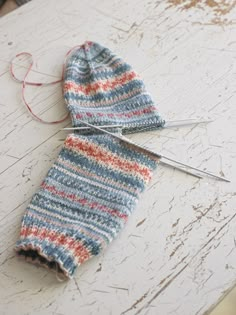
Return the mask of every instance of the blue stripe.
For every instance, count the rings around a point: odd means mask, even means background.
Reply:
[[[88,178],[81,174],[80,177],[85,178],[85,180],[81,182],[77,177],[76,179],[72,176],[52,167],[47,175],[49,175],[45,180],[45,182],[58,187],[64,192],[73,193],[76,195],[78,194],[78,191],[80,191],[81,195],[86,196],[86,199],[96,200],[99,203],[104,202],[108,205],[113,209],[116,209],[118,204],[120,210],[125,207],[126,207],[128,203],[132,200],[128,194],[124,194],[118,189],[114,192],[108,186],[104,187],[97,186],[95,182],[93,183],[87,183],[86,178],[93,182],[93,178]],[[60,165],[58,161],[56,164],[57,165],[64,169],[64,165]],[[73,170],[69,172],[73,172],[75,174]]]
[[[113,63],[113,65],[118,62],[120,62],[120,60],[115,60],[110,66],[109,64],[109,68],[106,68],[106,66],[101,67],[101,70],[97,69],[91,73],[90,69],[87,69],[89,74],[83,77],[80,72],[78,68],[74,65],[73,68],[67,70],[66,72],[65,81],[63,82],[67,83],[67,81],[73,82],[76,84],[90,84],[101,80],[110,79],[113,77],[119,76],[124,73],[132,70],[131,66],[126,63],[123,63],[118,66],[114,70],[110,70],[112,65]]]
[[[86,200],[90,200],[91,202],[95,202],[101,205],[101,206],[104,205],[112,210],[115,210],[121,213],[126,213],[126,207],[131,205],[131,200],[126,197],[125,199],[123,196],[123,202],[121,201],[121,197],[117,196],[117,203],[110,195],[110,201],[109,198],[109,193],[108,189],[104,190],[102,194],[102,190],[99,186],[95,189],[93,189],[89,183],[83,182],[82,181],[82,185],[78,186],[77,189],[71,186],[66,185],[61,181],[62,177],[54,176],[53,176],[51,172],[50,177],[45,178],[46,183],[55,187],[59,190],[69,194],[74,194],[81,198],[85,198]],[[55,173],[53,174],[56,175],[57,171],[58,170],[54,169]],[[78,191],[80,192],[79,196],[78,195]],[[81,179],[76,179],[79,180]]]
[[[26,226],[32,227],[32,222],[36,225],[40,226],[39,231],[40,231],[40,228],[44,228],[48,229],[50,231],[55,231],[59,234],[62,234],[66,236],[72,237],[77,241],[81,241],[85,247],[87,247],[91,253],[91,248],[93,251],[93,249],[99,252],[100,244],[99,246],[98,242],[93,239],[86,236],[82,233],[80,233],[77,229],[77,233],[75,235],[75,231],[74,229],[66,228],[66,235],[65,232],[65,228],[60,228],[57,226],[53,224],[46,224],[44,220],[40,220],[34,217],[34,218],[27,216],[29,217],[25,218],[24,222]],[[57,246],[60,247],[60,245]]]
[[[137,119],[125,117],[126,118],[119,118],[101,117],[97,116],[89,117],[84,116],[83,120],[84,120],[91,124],[96,125],[107,125],[118,124],[122,125],[122,134],[132,133],[136,131],[137,132],[147,131],[152,130],[157,130],[163,128],[166,122],[162,118],[157,111],[153,111],[150,113],[142,115]],[[76,114],[80,114],[80,111],[75,111],[74,109],[70,109],[72,116],[72,125],[75,127],[80,127],[80,126],[84,127],[84,124],[80,123],[76,118]],[[98,134],[98,131],[92,133]],[[78,134],[81,132],[74,131]]]
[[[94,161],[86,157],[78,152],[73,151],[66,148],[63,148],[61,151],[60,156],[71,163],[73,163],[83,169],[85,169],[89,172],[94,172],[95,169],[96,171],[97,176],[101,176],[101,181],[103,177],[105,180],[107,177],[110,178],[115,181],[122,184],[125,183],[128,187],[130,186],[134,188],[143,190],[144,188],[144,182],[139,178],[138,177],[131,174],[119,172],[118,170],[113,170],[107,166],[103,166],[96,161]]]
[[[95,231],[92,227],[90,228],[86,226],[80,225],[80,221],[75,222],[71,223],[64,221],[63,220],[50,215],[50,212],[52,213],[59,213],[56,211],[49,210],[48,214],[47,212],[46,217],[56,222],[58,222],[66,224],[68,223],[69,224],[75,225],[75,227],[73,228],[66,228],[66,231],[69,231],[71,234],[71,236],[77,235],[79,228],[81,228],[90,232],[93,234],[98,235],[108,244],[111,241],[103,234],[99,233],[99,231]],[[43,221],[44,223],[45,215],[41,213],[39,213],[41,212],[35,209],[29,208],[30,212],[31,213],[35,213],[36,215],[40,215],[41,217],[40,221],[42,222]],[[47,228],[47,229],[52,230],[58,231],[58,226],[53,224],[54,223],[51,223],[43,226]],[[83,234],[83,232],[81,232],[84,237],[83,236],[83,241],[84,239],[89,240],[89,237]],[[104,231],[105,230],[100,228],[100,232]],[[64,229],[63,229],[59,231],[62,233],[63,233]],[[112,233],[110,232],[106,234],[112,235]],[[34,220],[35,222],[35,218],[31,218]],[[86,223],[86,221],[83,221],[83,223]],[[113,239],[115,236],[116,235],[113,235]],[[95,225],[92,226],[96,227]],[[36,220],[38,220],[37,217]]]
[[[131,196],[129,197],[137,198],[137,193],[133,193],[128,190],[124,188],[119,186],[119,187],[114,184],[111,184],[109,181],[109,188],[117,190],[129,195]],[[72,172],[76,175],[83,177],[85,176],[79,172],[81,171],[72,170],[68,167],[64,165],[62,165],[58,162],[56,162],[55,165],[57,165],[70,172]],[[99,179],[96,178],[91,175],[91,178],[94,183],[95,186],[97,182],[99,184],[104,184],[104,179],[106,179],[108,177],[100,174]],[[70,163],[71,165],[75,165],[74,163],[72,164],[71,162],[71,158],[69,157],[63,156],[64,161]],[[74,179],[74,177],[68,174],[67,174],[73,181]],[[74,154],[72,151],[70,152],[67,153],[70,154],[74,156]],[[59,170],[56,171],[63,173],[62,174],[64,177],[65,175],[65,174]],[[92,174],[94,174],[94,170],[93,169]],[[122,180],[119,182],[123,184]],[[89,163],[89,159],[87,159],[88,161]],[[119,184],[117,180],[116,182]],[[96,175],[98,175],[97,172]],[[115,180],[116,179],[112,180],[115,181]]]
[[[63,215],[67,218],[75,221],[78,220],[78,225],[81,219],[82,219],[84,223],[92,224],[97,228],[101,230],[104,228],[99,225],[100,223],[105,224],[106,227],[112,230],[115,229],[119,229],[123,226],[123,222],[118,218],[110,215],[108,218],[107,213],[99,212],[95,210],[90,209],[88,210],[84,207],[77,207],[72,204],[68,208],[68,205],[64,205],[62,200],[57,201],[51,196],[49,200],[51,201],[46,203],[43,194],[37,193],[34,197],[32,201],[32,205],[41,207],[42,208],[55,213],[56,214]],[[104,230],[108,232],[110,230]],[[62,210],[58,210],[58,208],[61,209]],[[29,207],[30,209],[30,204]]]
[[[145,94],[144,93],[135,96],[127,100],[117,103],[109,105],[100,106],[80,106],[79,104],[73,105],[75,104],[69,104],[69,109],[73,109],[76,113],[77,110],[78,112],[83,111],[91,111],[94,113],[109,113],[107,112],[113,113],[113,112],[117,113],[121,113],[125,111],[133,111],[139,109],[143,109],[148,107],[152,105],[155,106],[154,102],[150,96],[151,95]]]
[[[104,215],[105,219],[101,220],[101,226],[99,220],[99,219],[95,222],[96,221],[87,220],[83,218],[84,214],[85,211],[90,213],[90,209],[88,209],[84,206],[78,206],[76,209],[76,215],[81,218],[80,219],[82,223],[83,222],[92,225],[100,230],[104,230],[107,234],[109,234],[113,235],[113,229],[106,229],[107,225],[104,228],[104,222],[105,222],[111,219],[111,214],[108,213],[104,213]],[[46,192],[45,190],[43,191],[39,191],[38,194],[41,198],[48,198],[48,200],[59,203],[64,206],[68,209],[73,208],[73,203],[68,202],[63,199],[58,198],[58,196],[54,195],[53,196],[50,192]],[[123,223],[119,222],[120,218],[116,217],[117,218],[116,222],[121,224]],[[37,203],[35,203],[35,206],[37,206]],[[52,211],[56,211],[58,210],[54,210]]]
[[[125,143],[115,139],[108,135],[91,135],[87,137],[89,137],[89,141],[95,144],[105,148],[118,156],[120,156],[125,159],[127,160],[134,161],[149,168],[154,169],[156,168],[156,161],[155,161],[148,156],[148,154],[144,153],[140,150],[136,151],[134,146],[126,144]]]
[[[132,103],[127,101],[125,104],[118,106],[115,108],[111,106],[107,106],[106,108],[102,108],[98,107],[93,109],[91,113],[91,107],[89,108],[82,106],[77,105],[73,105],[73,104],[69,105],[73,110],[75,114],[78,113],[84,114],[85,113],[89,113],[93,115],[93,117],[98,115],[100,113],[104,115],[102,116],[98,116],[99,119],[103,117],[109,118],[108,114],[114,114],[114,115],[118,120],[123,118],[121,117],[127,117],[123,115],[121,116],[117,116],[120,114],[128,114],[138,110],[140,111],[148,108],[152,106],[154,106],[154,102],[150,100],[151,101],[147,103],[133,102]],[[151,110],[151,114],[153,114],[156,110],[156,108]],[[141,114],[147,116],[148,114],[149,113],[144,113],[146,114]],[[132,117],[128,117],[129,120],[132,120]]]

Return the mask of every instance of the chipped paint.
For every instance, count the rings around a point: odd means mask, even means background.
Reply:
[[[183,11],[184,10],[185,11],[193,9],[202,10],[209,14],[211,16],[210,18],[210,22],[214,24],[232,24],[232,20],[227,20],[227,16],[233,9],[236,5],[236,0],[167,0],[168,4],[169,4],[168,8],[171,7],[176,7]]]
[[[236,123],[235,92],[235,71],[236,27],[220,27],[212,19],[232,21],[236,8],[231,9],[232,1],[183,1],[175,2],[155,0],[131,1],[100,1],[98,9],[97,1],[83,2],[79,8],[77,0],[71,0],[68,7],[64,0],[32,1],[17,12],[0,19],[0,40],[2,44],[0,65],[1,135],[0,191],[1,195],[0,228],[0,307],[5,314],[28,313],[50,315],[69,314],[104,315],[153,315],[157,314],[172,315],[204,314],[235,284],[236,274],[236,217],[235,160],[236,154],[235,129]],[[27,264],[17,259],[12,251],[18,236],[21,219],[29,202],[55,159],[62,144],[59,140],[67,135],[59,129],[66,126],[42,126],[30,119],[20,101],[20,86],[10,79],[8,71],[8,62],[14,54],[27,48],[33,53],[41,72],[60,75],[64,52],[86,38],[100,42],[129,61],[142,77],[166,119],[206,117],[215,119],[211,124],[153,131],[127,137],[160,152],[167,153],[193,165],[218,173],[222,172],[231,179],[232,183],[224,183],[207,178],[196,180],[171,168],[160,166],[156,170],[152,181],[140,199],[138,206],[122,232],[103,254],[78,267],[74,279],[59,284],[54,274],[45,269]],[[65,104],[57,103],[61,96],[60,86],[52,88],[27,89],[27,97],[34,102],[36,111],[49,118],[58,117]],[[32,73],[32,79],[45,82],[47,78],[41,73]],[[15,45],[7,45],[11,40]]]

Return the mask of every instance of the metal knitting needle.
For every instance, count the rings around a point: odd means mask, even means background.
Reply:
[[[187,119],[182,119],[184,120],[166,121],[165,124],[163,128],[165,128],[180,127],[188,125],[204,123],[209,123],[213,121],[214,120],[205,120]],[[61,130],[79,130],[81,131],[90,129],[90,127],[67,127],[69,128],[64,128]],[[121,128],[124,126],[120,125],[101,125],[103,126],[98,126],[103,129],[116,128]],[[142,130],[144,130],[143,128]]]
[[[165,128],[180,127],[194,124],[209,123],[214,121],[212,120],[201,120],[191,119],[187,119],[185,120],[168,121],[166,121],[164,127],[162,128]]]
[[[79,131],[84,130],[89,130],[92,128],[90,127],[70,127],[68,128],[64,128],[61,130],[81,130]],[[103,126],[98,126],[103,129],[116,128],[121,128],[124,126],[120,125],[101,125]]]
[[[205,171],[197,168],[185,163],[183,163],[177,160],[170,158],[166,156],[162,155],[163,156],[161,157],[165,159],[173,162],[183,166],[197,171],[207,175],[218,179],[226,182],[230,182],[230,180],[224,177],[216,175],[210,172]],[[181,168],[177,168],[180,169],[181,171]]]
[[[120,136],[116,134],[109,132],[108,131],[96,126],[84,121],[77,119],[78,121],[87,126],[93,129],[100,131],[113,137],[120,140],[133,145],[161,159],[165,159],[188,168],[193,169],[197,171],[205,174],[212,177],[219,179],[223,181],[229,182],[231,181],[225,178],[203,170],[197,168],[192,166],[173,159],[161,154],[148,149],[147,148],[140,145],[139,145],[123,136]],[[183,172],[185,172],[185,170],[180,167],[174,166],[176,168]],[[192,175],[197,177],[196,174],[191,173]],[[188,173],[190,173],[189,170]]]
[[[160,128],[165,129],[173,128],[180,127],[191,125],[195,124],[195,125],[203,123],[209,123],[213,121],[214,120],[206,120],[188,119],[183,119],[181,120],[165,121],[164,126]],[[147,128],[142,128],[138,131],[143,131],[147,130],[149,131],[150,129],[146,127]]]
[[[168,167],[175,168],[179,170],[181,170],[181,168],[177,167],[176,166],[169,163],[163,162],[165,161],[160,161],[163,165]],[[197,178],[202,179],[203,177],[199,175],[186,170],[182,170],[187,174],[193,176]]]
[[[150,150],[148,150],[134,143],[128,139],[122,136],[119,136],[116,134],[111,133],[103,129],[100,128],[103,126],[96,127],[98,126],[94,126],[88,123],[83,122],[83,123],[89,126],[85,128],[92,129],[93,129],[101,131],[106,134],[108,134],[112,136],[117,139],[121,140],[125,142],[133,145],[140,148],[145,151],[149,152],[150,154]],[[181,171],[189,175],[191,175],[197,178],[202,178],[202,177],[196,174],[181,168],[173,165],[169,163],[164,162],[160,160],[160,163],[164,164],[162,165],[167,165],[173,168],[179,169]],[[72,128],[64,128],[60,130],[81,130],[82,127],[76,127]],[[159,155],[159,154],[154,153],[154,155],[161,158]],[[93,127],[89,127],[91,126],[93,126]],[[153,154],[152,151],[151,153]],[[82,121],[78,119],[80,121]]]
[[[187,118],[185,119],[171,120],[168,121],[171,122],[185,122],[183,121],[188,122],[193,122],[193,121],[197,122],[201,122],[201,121],[201,120],[198,120],[198,118]],[[203,120],[202,121],[203,122],[205,122],[206,121],[206,122],[210,120]]]
[[[122,141],[122,138],[126,140],[123,141],[129,140],[126,142],[129,142],[134,145],[146,151],[147,152],[151,153],[154,155],[155,155],[161,159],[165,159],[167,160],[183,166],[184,167],[195,170],[199,172],[207,175],[218,179],[224,181],[229,182],[231,181],[221,176],[216,175],[210,172],[205,171],[197,168],[185,163],[182,163],[182,162],[168,157],[162,154],[160,154],[148,149],[147,147],[143,146],[141,146],[133,142],[126,138],[125,137],[121,137],[121,139]],[[168,164],[175,168],[181,170],[179,171],[185,172],[194,176],[198,177],[197,175],[185,170],[180,167],[174,166],[176,165]],[[164,162],[167,164],[169,163]]]

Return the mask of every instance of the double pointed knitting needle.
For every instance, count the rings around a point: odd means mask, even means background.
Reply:
[[[80,127],[64,128],[61,130],[88,130],[93,129],[101,131],[106,134],[108,134],[117,139],[121,140],[125,142],[133,145],[140,148],[146,152],[152,153],[152,155],[154,155],[160,158],[161,160],[161,156],[160,155],[155,153],[155,154],[149,150],[143,147],[142,147],[128,139],[123,136],[120,136],[116,134],[112,133],[111,133],[104,129],[111,127],[109,125],[103,126],[95,126],[85,122],[83,122],[83,123],[87,125],[87,127]],[[203,178],[199,175],[195,174],[191,172],[176,166],[169,163],[164,162],[160,160],[160,161],[163,165],[170,166],[170,167],[178,169],[183,172],[189,175],[191,175],[197,178]],[[113,129],[115,126],[116,125],[112,125]],[[76,119],[80,121],[82,120]]]
[[[205,120],[187,119],[182,119],[184,120],[166,121],[164,126],[163,128],[179,127],[189,125],[203,123],[209,123],[213,121],[211,120]],[[73,127],[63,128],[63,130],[79,130],[81,131],[90,129],[90,127],[86,126],[88,127]],[[103,129],[116,128],[122,128],[122,125],[106,125],[102,126],[98,126]]]
[[[213,120],[202,120],[190,119],[186,119],[184,120],[180,120],[166,121],[164,127],[164,128],[179,127],[195,124],[208,123],[213,122]]]
[[[89,130],[92,128],[87,126],[85,127],[74,127],[64,128],[61,130],[81,130],[79,131],[84,130]],[[98,126],[103,129],[116,128],[122,128],[122,125],[101,125],[103,126]]]
[[[123,136],[120,136],[116,134],[110,132],[97,126],[91,124],[82,120],[78,119],[77,118],[78,121],[87,126],[93,129],[97,130],[101,132],[109,135],[124,142],[131,144],[157,157],[161,160],[161,159],[165,159],[180,165],[197,171],[205,174],[212,177],[219,179],[223,181],[230,182],[229,180],[225,178],[203,170],[197,168],[174,159],[168,157],[162,154],[153,151],[148,149],[147,148],[140,145]],[[180,167],[174,166],[170,164],[171,166],[176,168],[183,172],[188,172],[186,173],[190,174],[190,172],[185,170],[184,169]],[[191,175],[199,178],[199,176],[193,173],[191,173]]]
[[[163,162],[165,161],[160,161],[163,165],[171,168],[176,168],[178,170],[182,171],[187,174],[193,176],[197,178],[202,179],[203,177],[197,174],[190,172],[192,171],[188,171],[185,169],[181,169],[181,168],[169,163]]]

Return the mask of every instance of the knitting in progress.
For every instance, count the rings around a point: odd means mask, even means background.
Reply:
[[[86,42],[82,47],[73,51],[67,62],[64,81],[64,94],[67,105],[72,117],[72,126],[77,127],[82,124],[76,119],[80,119],[94,125],[109,125],[122,124],[122,134],[147,130],[156,129],[159,127],[163,127],[164,123],[158,112],[150,95],[147,91],[142,80],[129,64],[128,64],[109,50],[96,43]]]
[[[94,130],[86,135],[72,134],[67,137],[56,161],[50,169],[39,190],[33,197],[23,216],[20,237],[15,248],[17,254],[25,259],[61,273],[68,278],[72,278],[77,267],[90,258],[98,254],[116,237],[135,208],[140,194],[145,188],[150,179],[159,159],[151,154],[108,135],[100,134]],[[81,126],[81,119],[94,125],[110,125],[119,124],[123,125],[122,132],[128,133],[161,128],[165,123],[160,116],[151,97],[147,92],[144,84],[140,78],[127,63],[107,49],[96,43],[86,42],[71,53],[66,61],[64,76],[64,96],[74,127]]]

